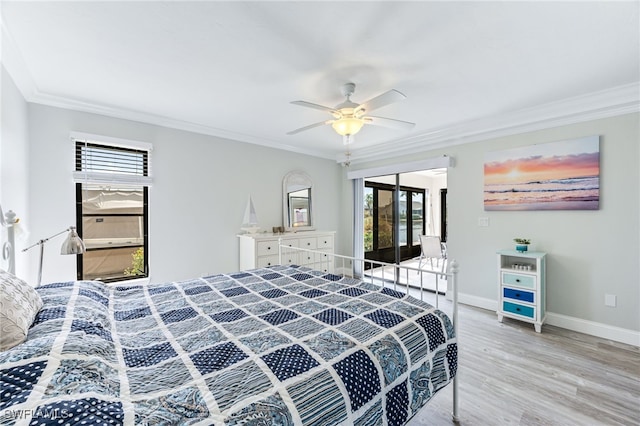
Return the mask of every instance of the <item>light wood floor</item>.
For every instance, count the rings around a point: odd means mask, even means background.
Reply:
[[[505,318],[503,323],[498,323],[496,313],[460,304],[459,313],[459,366],[460,424],[488,426],[503,425],[640,425],[640,348],[602,339],[544,324],[541,334],[535,333],[533,325]],[[439,425],[452,424],[452,386],[448,386],[438,394],[409,422],[408,426]],[[448,312],[451,304],[440,296],[440,308]],[[424,300],[431,303],[434,296],[429,294]]]

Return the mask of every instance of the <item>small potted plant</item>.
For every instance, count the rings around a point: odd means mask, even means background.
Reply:
[[[514,242],[516,243],[516,250],[520,252],[525,252],[528,250],[528,246],[531,242],[531,240],[526,238],[514,238]]]

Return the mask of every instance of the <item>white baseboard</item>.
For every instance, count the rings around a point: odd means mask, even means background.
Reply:
[[[547,324],[590,335],[618,342],[640,347],[640,332],[577,318],[551,312],[547,312],[546,323]],[[498,301],[467,294],[460,293],[457,297],[460,303],[496,312],[498,305]]]
[[[458,297],[459,303],[460,303],[496,312],[498,304],[496,300],[488,299],[463,293],[459,293]]]
[[[640,332],[577,318],[555,313],[547,312],[547,324],[556,326],[578,332],[635,346],[640,347]]]

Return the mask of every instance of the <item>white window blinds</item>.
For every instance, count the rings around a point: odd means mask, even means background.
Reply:
[[[143,186],[151,186],[152,182],[150,162],[150,148],[128,147],[123,144],[118,145],[85,139],[74,138],[75,144],[75,170],[73,174],[74,182],[83,183]]]

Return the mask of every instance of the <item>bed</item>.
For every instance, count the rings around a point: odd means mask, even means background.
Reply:
[[[402,425],[409,421],[433,396],[455,378],[457,370],[457,340],[453,321],[442,311],[393,287],[340,274],[329,274],[294,265],[284,265],[168,283],[140,285],[106,285],[97,281],[56,282],[36,288],[42,301],[24,342],[0,353],[0,378],[2,385],[0,404],[0,424],[101,424],[332,425]],[[455,382],[453,416],[457,421],[457,399]],[[455,267],[448,278],[455,289]]]

